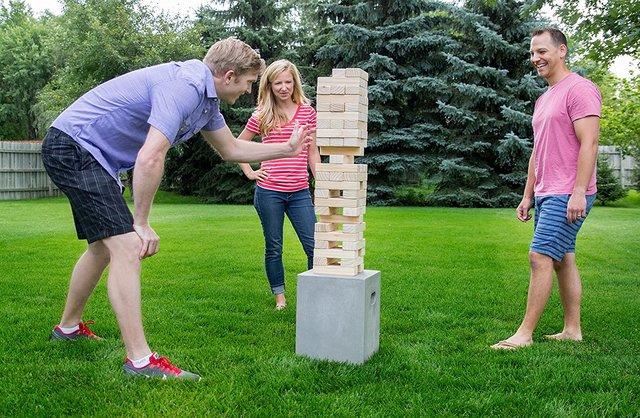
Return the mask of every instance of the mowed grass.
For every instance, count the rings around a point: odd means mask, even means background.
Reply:
[[[197,383],[127,379],[121,372],[124,351],[106,293],[106,280],[102,280],[89,303],[84,319],[97,319],[94,329],[106,342],[52,343],[47,339],[63,308],[70,270],[86,244],[76,240],[68,203],[62,198],[0,203],[0,342],[0,415],[35,416],[91,415],[112,416],[197,416],[201,415],[294,416],[508,415],[513,416],[632,416],[640,414],[640,208],[594,208],[578,239],[578,262],[583,276],[583,343],[547,342],[541,336],[561,330],[562,312],[556,287],[535,336],[535,346],[513,352],[493,352],[489,345],[512,334],[523,315],[528,284],[527,251],[533,225],[516,222],[513,210],[418,208],[368,208],[366,268],[382,271],[380,351],[362,366],[311,360],[295,356],[295,277],[306,268],[303,252],[288,222],[284,237],[289,309],[276,313],[263,271],[263,241],[258,218],[251,206],[222,206],[187,203],[172,197],[153,207],[152,224],[162,238],[160,253],[143,263],[143,313],[150,346],[186,369],[200,373],[204,379]]]

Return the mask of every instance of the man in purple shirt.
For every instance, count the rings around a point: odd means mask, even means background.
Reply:
[[[119,324],[127,355],[123,369],[126,374],[153,377],[199,380],[198,375],[180,369],[150,350],[142,327],[140,281],[141,260],[159,252],[159,237],[149,224],[148,218],[154,196],[162,177],[165,157],[170,147],[185,141],[198,132],[228,162],[254,162],[298,155],[307,144],[312,134],[306,127],[296,129],[287,143],[265,144],[235,140],[219,110],[219,100],[232,104],[244,93],[248,93],[264,67],[264,62],[256,51],[237,39],[229,38],[217,42],[211,47],[202,61],[174,62],[136,70],[99,85],[78,99],[54,121],[43,142],[43,160],[49,176],[68,197],[71,205],[78,238],[87,240],[88,248],[76,263],[71,279],[65,308],[60,323],[52,331],[52,340],[72,340],[83,338],[99,339],[82,320],[83,308],[105,269],[109,264],[108,293]],[[133,185],[135,213],[131,214],[123,198],[119,173],[134,168]]]

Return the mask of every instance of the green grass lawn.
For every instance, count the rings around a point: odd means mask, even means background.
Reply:
[[[127,415],[248,415],[252,416],[379,415],[639,416],[640,412],[640,207],[595,207],[578,238],[578,262],[583,276],[583,343],[546,342],[541,335],[559,331],[563,320],[556,288],[535,335],[535,346],[514,352],[493,352],[489,345],[512,334],[522,317],[528,283],[527,251],[533,225],[516,222],[514,210],[419,208],[368,208],[366,268],[382,271],[380,351],[361,367],[306,359],[295,355],[295,276],[305,269],[305,257],[291,228],[287,224],[285,248],[289,308],[276,313],[263,270],[263,242],[258,218],[251,206],[214,206],[169,197],[154,206],[151,223],[162,238],[160,253],[143,263],[143,310],[148,339],[153,349],[203,376],[199,383],[135,380],[126,378],[121,371],[124,352],[102,280],[90,302],[84,319],[97,319],[94,329],[106,342],[57,343],[47,339],[62,310],[70,271],[85,245],[76,240],[68,203],[62,198],[0,203],[0,313],[4,319],[0,331],[0,416]]]

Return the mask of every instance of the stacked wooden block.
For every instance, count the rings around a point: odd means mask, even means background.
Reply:
[[[354,156],[362,156],[367,143],[368,87],[368,73],[355,67],[347,69],[334,69],[331,77],[319,77],[317,85],[317,119],[316,142],[320,149],[320,155],[329,155],[329,164],[316,164],[315,208],[318,219],[315,228],[314,273],[334,275],[356,275],[363,271],[365,247],[363,215],[366,207],[367,166],[363,164],[354,164]]]

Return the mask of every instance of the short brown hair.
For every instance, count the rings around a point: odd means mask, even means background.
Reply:
[[[253,49],[247,44],[234,37],[231,37],[218,41],[211,46],[202,61],[209,67],[213,74],[219,76],[232,69],[238,77],[248,72],[254,72],[261,74],[265,68],[265,62],[257,51]]]
[[[541,35],[545,33],[549,33],[552,40],[557,47],[563,44],[568,48],[568,42],[566,37],[563,32],[556,28],[552,27],[545,27],[534,30],[531,35],[532,37]]]

